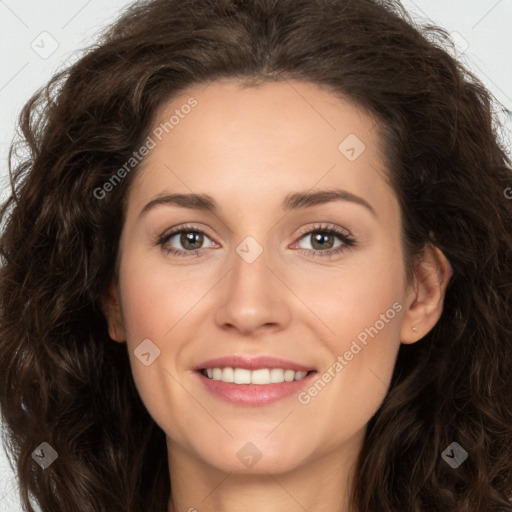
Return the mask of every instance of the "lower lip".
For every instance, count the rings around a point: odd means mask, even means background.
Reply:
[[[286,382],[262,385],[252,384],[237,384],[214,380],[204,376],[200,371],[196,372],[206,389],[211,393],[227,402],[239,405],[254,406],[259,406],[269,404],[293,395],[297,395],[304,387],[309,385],[317,371],[310,372],[304,379]]]

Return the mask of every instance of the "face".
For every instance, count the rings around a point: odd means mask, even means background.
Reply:
[[[140,396],[151,415],[167,435],[169,447],[223,471],[252,471],[248,457],[260,457],[253,470],[279,472],[294,469],[331,455],[358,449],[367,424],[386,395],[400,343],[422,337],[411,332],[412,321],[425,332],[437,319],[419,311],[419,297],[406,281],[399,205],[395,194],[385,180],[386,171],[376,122],[362,109],[311,83],[294,81],[274,83],[243,90],[235,81],[223,80],[189,90],[162,108],[152,134],[155,144],[135,176],[128,197],[125,223],[121,235],[119,278],[108,314],[111,338],[127,343],[133,374]],[[181,114],[172,129],[160,129],[178,110]],[[171,195],[206,195],[196,200]]]

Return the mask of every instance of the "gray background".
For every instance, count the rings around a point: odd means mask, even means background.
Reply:
[[[98,30],[111,22],[119,11],[131,2],[123,0],[0,0],[0,121],[0,200],[5,199],[8,190],[7,171],[7,153],[15,128],[16,118],[24,104],[35,90],[46,82],[54,72],[79,57],[78,51],[93,43]],[[420,21],[432,20],[454,34],[457,45],[459,58],[484,82],[506,109],[512,110],[512,69],[511,64],[512,34],[510,28],[512,20],[512,0],[404,0],[404,6]],[[17,498],[17,485],[4,453],[0,449],[0,512],[20,512],[21,507]],[[512,119],[504,114],[501,118],[505,125],[503,135],[510,151],[512,138]]]

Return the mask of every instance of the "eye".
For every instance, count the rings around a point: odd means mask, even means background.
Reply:
[[[171,254],[178,257],[188,257],[199,256],[202,251],[205,240],[209,241],[208,246],[213,248],[217,246],[202,230],[195,226],[192,225],[188,226],[181,226],[163,235],[159,238],[158,243],[167,254]],[[176,245],[181,245],[181,248],[176,248]]]
[[[301,248],[300,253],[308,256],[319,257],[328,257],[337,255],[355,246],[356,243],[352,235],[347,231],[336,226],[326,226],[318,225],[313,228],[308,230],[302,234],[300,240],[304,240],[309,241],[310,248]],[[336,245],[336,238],[338,242]]]
[[[317,225],[301,234],[300,240],[310,241],[309,248],[299,247],[299,253],[314,257],[333,257],[355,246],[356,242],[352,236],[348,231],[336,226],[329,226]],[[207,240],[207,247],[218,247],[218,245],[209,238],[203,230],[193,225],[187,225],[178,227],[169,232],[162,235],[158,240],[157,244],[160,245],[165,252],[176,257],[197,257],[201,255],[205,249],[204,245]]]

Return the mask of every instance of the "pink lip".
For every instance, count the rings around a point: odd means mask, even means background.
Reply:
[[[211,359],[201,363],[194,368],[196,370],[200,370],[208,368],[214,368],[218,367],[223,368],[227,367],[248,369],[249,370],[253,370],[265,368],[277,368],[288,369],[296,371],[310,371],[315,369],[294,362],[270,356],[247,357],[239,356],[228,356],[219,358]]]
[[[289,361],[268,356],[261,356],[253,358],[236,356],[232,356],[209,360],[202,363],[195,368],[198,378],[210,393],[229,403],[247,406],[259,406],[269,404],[292,395],[297,395],[304,387],[308,387],[317,372],[305,366]],[[223,367],[243,368],[251,370],[263,368],[276,368],[291,369],[295,371],[307,371],[311,372],[303,379],[280,383],[263,385],[227,383],[210,379],[201,373],[201,369]]]

